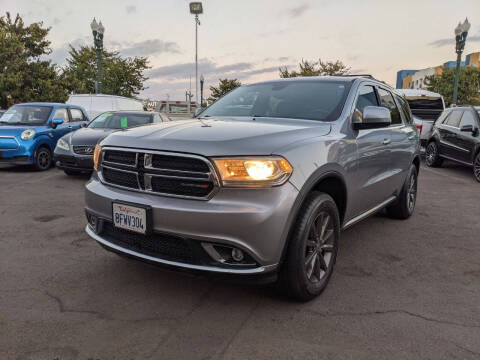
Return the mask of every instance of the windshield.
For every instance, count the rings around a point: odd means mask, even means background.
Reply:
[[[46,124],[52,109],[52,107],[48,106],[26,105],[12,105],[0,118],[0,123],[4,124],[19,125],[42,125]]]
[[[103,113],[90,122],[88,126],[89,128],[112,129],[125,129],[147,124],[152,123],[152,115],[148,114],[122,113]]]
[[[329,81],[295,80],[251,85],[239,87],[213,104],[202,113],[199,117],[219,116],[244,117],[268,117],[302,119],[326,121],[332,121],[338,118],[342,110],[351,82]]]

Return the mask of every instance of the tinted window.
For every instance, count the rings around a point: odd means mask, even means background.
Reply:
[[[19,105],[18,105],[12,105],[0,118],[0,123],[14,124],[25,125],[41,125],[46,123],[52,110],[52,107],[46,106]]]
[[[406,122],[410,124],[413,123],[413,120],[411,112],[407,102],[405,99],[397,95],[395,95],[395,98],[400,106],[400,109],[405,118]]]
[[[342,110],[351,83],[342,81],[328,81],[297,80],[293,81],[284,81],[250,85],[237,88],[214,103],[202,113],[201,117],[215,116],[248,117],[270,117],[332,121],[338,118]]]
[[[378,102],[374,87],[365,85],[360,87],[354,113],[357,122],[363,120],[363,111],[366,106],[379,106]]]
[[[443,110],[444,108],[443,103],[441,98],[425,98],[420,97],[416,98],[412,98],[408,99],[409,105],[412,110],[417,109],[430,109]]]
[[[455,127],[459,127],[460,121],[463,111],[461,110],[455,110],[451,112],[451,113],[448,117],[444,123],[444,124]]]
[[[380,106],[384,107],[389,109],[391,114],[392,124],[393,125],[401,124],[402,122],[400,115],[400,113],[396,105],[392,95],[390,92],[385,90],[381,88],[378,88],[378,91],[380,98],[381,103]]]
[[[475,127],[477,126],[477,122],[475,116],[476,116],[472,111],[468,110],[466,112],[465,110],[461,119],[460,126],[461,127],[467,125],[471,125]]]
[[[65,108],[60,108],[62,109],[57,109],[52,119],[62,119],[64,123],[65,123],[69,122],[69,118],[68,116],[67,109]]]
[[[444,122],[449,115],[451,111],[447,110],[445,110],[436,121],[436,123],[444,123]]]
[[[70,109],[70,113],[72,118],[72,121],[83,121],[84,119],[84,117],[82,111],[78,109]]]
[[[142,114],[120,113],[103,113],[95,118],[88,126],[90,128],[118,129],[125,129],[147,124],[152,123],[152,115],[148,114]]]

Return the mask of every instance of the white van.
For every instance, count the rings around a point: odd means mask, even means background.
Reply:
[[[143,111],[143,103],[140,101],[135,99],[112,95],[100,94],[76,94],[70,96],[66,103],[69,104],[81,106],[85,109],[90,119],[94,118],[100,114],[109,111]]]

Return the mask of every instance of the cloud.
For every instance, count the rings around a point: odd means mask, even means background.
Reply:
[[[438,47],[449,46],[449,45],[454,46],[456,42],[454,38],[450,38],[446,39],[440,39],[427,44],[434,47]],[[467,37],[467,42],[480,42],[480,34],[478,35],[476,35]]]
[[[64,65],[66,62],[66,58],[68,57],[68,53],[70,49],[70,45],[76,48],[87,45],[87,41],[91,38],[89,37],[84,37],[75,39],[71,42],[63,44],[62,46],[58,47],[52,49],[52,53],[47,57],[52,60],[53,63],[60,65]]]
[[[117,43],[117,50],[121,52],[122,55],[127,56],[145,56],[156,55],[162,53],[167,53],[178,54],[182,52],[179,46],[176,42],[169,41],[165,41],[158,39],[152,39],[134,43]]]
[[[135,5],[127,5],[125,9],[126,9],[126,12],[130,14],[131,13],[135,13],[136,11],[137,10]]]
[[[299,17],[305,13],[305,12],[311,8],[311,7],[309,4],[305,3],[303,4],[302,4],[293,8],[290,8],[288,11],[289,15],[294,18]]]

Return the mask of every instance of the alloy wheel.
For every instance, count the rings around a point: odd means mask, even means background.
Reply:
[[[409,180],[407,195],[407,204],[409,212],[412,213],[415,207],[417,191],[417,178],[415,174],[416,173],[412,173]]]
[[[435,143],[433,142],[427,146],[426,153],[426,162],[428,166],[432,166],[434,164],[437,154],[437,147]]]
[[[43,170],[48,168],[50,165],[50,155],[48,151],[44,150],[43,150],[38,153],[38,157],[37,161],[39,166],[39,168],[43,169]]]
[[[474,175],[476,179],[476,180],[480,182],[480,153],[476,158],[474,164]]]
[[[306,243],[305,256],[305,261],[304,263],[306,276],[310,282],[317,283],[324,279],[328,272],[332,259],[334,248],[335,235],[334,234],[334,223],[331,215],[324,211],[317,214],[315,219],[311,224]]]

